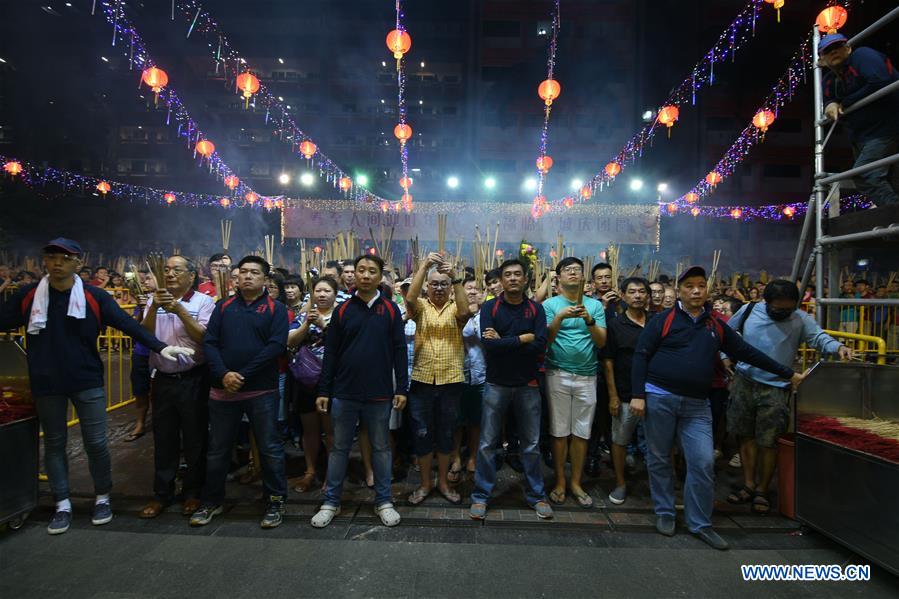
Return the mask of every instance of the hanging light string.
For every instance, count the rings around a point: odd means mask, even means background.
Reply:
[[[283,207],[283,196],[257,196],[258,201],[249,202],[245,197],[224,197],[220,194],[202,194],[135,185],[46,166],[38,166],[14,157],[0,155],[0,164],[8,177],[22,182],[47,199],[68,200],[71,193],[79,193],[83,195],[99,195],[136,202],[163,204],[197,207],[256,207],[270,210]],[[59,186],[59,190],[48,189],[50,185]]]
[[[544,187],[547,175],[552,165],[552,159],[547,154],[549,124],[552,108],[552,102],[560,95],[561,87],[554,79],[555,64],[560,26],[560,0],[554,0],[551,18],[551,34],[548,47],[546,80],[538,88],[538,95],[544,97],[544,115],[536,163],[537,177],[537,193],[532,208],[532,215],[537,219],[545,212],[546,204],[544,193]]]
[[[408,139],[399,138],[401,166],[401,176],[400,185],[403,190],[401,203],[401,208],[408,212],[412,211],[412,197],[410,192],[411,182],[409,175],[409,146],[412,141],[411,136],[411,129],[407,122],[407,113],[405,93],[406,80],[405,65],[405,52],[397,60],[397,87],[398,91],[397,106],[398,126],[405,136],[409,132]],[[403,22],[405,16],[402,7],[402,0],[396,0],[395,5],[396,16],[395,31],[406,33]]]
[[[689,207],[715,191],[716,187],[734,173],[737,168],[746,158],[754,146],[763,142],[768,129],[777,118],[781,109],[793,100],[798,88],[808,81],[807,73],[813,68],[812,37],[811,32],[803,41],[790,60],[786,69],[756,111],[751,122],[747,125],[709,173],[686,193],[672,203],[678,209]],[[848,11],[851,3],[846,1],[838,4]],[[837,2],[830,2],[827,6],[835,6]]]
[[[251,66],[245,57],[234,47],[223,29],[199,0],[173,0],[174,5],[189,24],[188,37],[194,34],[202,36],[215,61],[215,73],[222,72],[231,82],[240,75],[251,70]],[[311,142],[311,138],[296,123],[285,102],[274,95],[269,87],[260,81],[258,90],[248,105],[255,110],[265,110],[265,123],[274,129],[280,141],[290,144],[292,151],[302,155],[304,142]],[[309,159],[318,167],[319,175],[336,188],[340,188],[348,196],[365,202],[379,202],[385,200],[357,182],[349,172],[341,168],[323,152],[320,146],[313,144],[314,152]],[[351,182],[350,188],[345,188],[347,181]]]
[[[194,157],[199,152],[201,156],[200,164],[204,159],[208,160],[209,168],[222,182],[231,177],[236,177],[235,173],[224,161],[216,150],[204,155],[203,150],[210,146],[200,146],[198,151],[197,144],[206,140],[206,136],[189,113],[186,107],[172,87],[167,84],[164,88],[157,88],[157,104],[161,102],[166,108],[166,125],[171,125],[173,119],[177,124],[177,136],[184,139],[188,147],[194,151]],[[142,38],[125,14],[124,5],[120,0],[102,0],[99,5],[107,21],[113,28],[113,46],[117,46],[129,60],[129,70],[140,69],[142,72],[157,65],[151,56]],[[256,193],[245,181],[240,180],[234,189],[240,195],[245,196]]]

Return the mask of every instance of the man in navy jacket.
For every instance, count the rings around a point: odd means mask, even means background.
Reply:
[[[287,495],[287,484],[283,443],[277,428],[277,417],[280,398],[278,390],[278,359],[286,350],[288,320],[286,307],[269,296],[264,285],[271,266],[259,256],[246,256],[239,263],[238,289],[236,295],[219,301],[208,323],[204,339],[204,351],[210,370],[209,424],[210,429],[206,479],[201,496],[202,506],[191,516],[190,525],[197,526],[208,524],[214,516],[222,512],[222,503],[225,497],[225,484],[232,449],[236,440],[242,415],[247,414],[253,429],[260,456],[264,492],[268,506],[261,523],[261,528],[274,528],[282,523],[283,505]]]
[[[329,455],[324,502],[310,523],[317,528],[325,528],[340,511],[342,488],[357,422],[361,419],[367,428],[372,448],[372,462],[375,486],[375,512],[385,526],[394,526],[400,523],[400,516],[394,509],[391,492],[392,462],[389,434],[391,406],[399,410],[405,406],[409,382],[408,359],[403,320],[397,305],[379,290],[385,262],[378,256],[362,255],[355,260],[355,294],[335,309],[328,327],[323,365],[320,378],[316,406],[320,413],[327,413],[330,401],[334,435],[333,446]]]
[[[706,275],[703,268],[695,266],[686,270],[678,280],[679,301],[674,307],[664,311],[647,323],[639,339],[633,358],[631,412],[645,417],[645,432],[648,445],[647,466],[659,533],[672,537],[675,531],[675,496],[671,456],[676,434],[684,453],[688,475],[684,487],[684,514],[689,531],[716,549],[728,549],[728,544],[710,527],[714,496],[712,420],[708,394],[720,352],[789,380],[797,387],[803,376],[770,358],[742,340],[738,333],[717,318],[709,304]]]
[[[859,167],[899,152],[899,90],[894,91],[870,104],[844,116],[842,112],[877,91],[899,79],[899,74],[888,57],[870,48],[864,47],[851,48],[845,35],[836,33],[825,36],[819,43],[820,64],[828,69],[823,74],[822,83],[825,115],[833,121],[843,120],[849,131],[855,155],[854,167]],[[855,179],[856,185],[876,205],[899,203],[899,169],[895,164],[864,173]]]
[[[80,268],[82,251],[78,242],[58,237],[45,245],[43,262],[47,273],[40,282],[20,288],[12,298],[3,304],[0,313],[0,331],[27,325],[27,357],[32,395],[44,433],[45,467],[56,502],[56,510],[48,528],[48,534],[62,534],[69,529],[72,511],[69,489],[66,448],[68,402],[72,403],[79,417],[82,436],[96,495],[92,516],[93,525],[107,524],[113,518],[109,497],[112,485],[111,462],[107,441],[106,401],[103,377],[103,366],[97,348],[97,336],[108,326],[118,329],[167,359],[174,360],[178,354],[193,355],[193,350],[165,345],[119,307],[111,295],[101,289],[85,284],[76,274]]]

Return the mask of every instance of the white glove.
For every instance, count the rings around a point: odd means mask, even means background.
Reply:
[[[163,358],[172,361],[177,361],[177,358],[180,354],[188,357],[194,356],[195,350],[189,348],[177,346],[167,346],[159,353]]]

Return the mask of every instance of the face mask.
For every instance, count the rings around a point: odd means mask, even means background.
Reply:
[[[777,321],[781,321],[785,320],[791,316],[795,309],[779,309],[773,308],[769,305],[766,305],[766,311],[768,315],[772,320]]]

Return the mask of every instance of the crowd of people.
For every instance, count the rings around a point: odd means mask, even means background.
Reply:
[[[375,490],[375,512],[386,527],[400,524],[391,484],[409,465],[420,473],[420,485],[405,499],[415,506],[435,492],[451,505],[467,501],[471,519],[486,519],[504,457],[524,476],[524,501],[541,518],[553,518],[553,507],[571,498],[586,510],[595,500],[583,486],[584,475],[596,475],[604,449],[611,454],[615,482],[607,497],[616,506],[628,501],[628,465],[638,452],[645,459],[659,533],[675,535],[675,461],[685,465],[684,514],[687,530],[718,550],[728,545],[711,527],[715,471],[728,432],[737,438],[744,481],[727,499],[763,514],[771,509],[768,491],[775,465],[775,439],[788,428],[790,392],[804,379],[792,366],[800,343],[846,360],[853,352],[823,332],[805,310],[796,283],[778,278],[741,291],[725,284],[711,291],[706,271],[698,265],[652,282],[635,275],[616,282],[611,265],[600,262],[588,270],[578,257],[561,258],[545,281],[533,281],[529,262],[511,258],[487,273],[475,273],[437,252],[425,256],[405,280],[379,256],[367,254],[299,275],[275,269],[260,256],[249,255],[234,264],[228,254],[211,255],[206,270],[180,254],[166,258],[163,281],[141,272],[143,294],[130,315],[98,284],[114,273],[83,270],[80,245],[62,237],[44,246],[44,277],[20,287],[0,308],[0,329],[25,326],[32,391],[45,436],[46,470],[57,506],[47,532],[65,533],[71,522],[66,451],[66,406],[70,400],[78,411],[97,498],[91,519],[96,526],[111,521],[111,477],[102,371],[96,338],[106,325],[133,337],[132,383],[138,417],[128,441],[144,435],[146,413],[151,406],[154,449],[153,498],[139,514],[152,519],[177,501],[192,526],[204,526],[222,513],[235,445],[244,419],[252,433],[254,470],[261,478],[266,504],[261,527],[280,526],[288,493],[322,490],[324,499],[310,524],[321,529],[339,514],[351,448],[358,439],[367,485]],[[300,478],[287,479],[285,442],[301,446],[306,469]],[[457,484],[466,473],[474,479],[470,498],[461,497]],[[543,463],[551,466],[554,475],[545,483]]]

